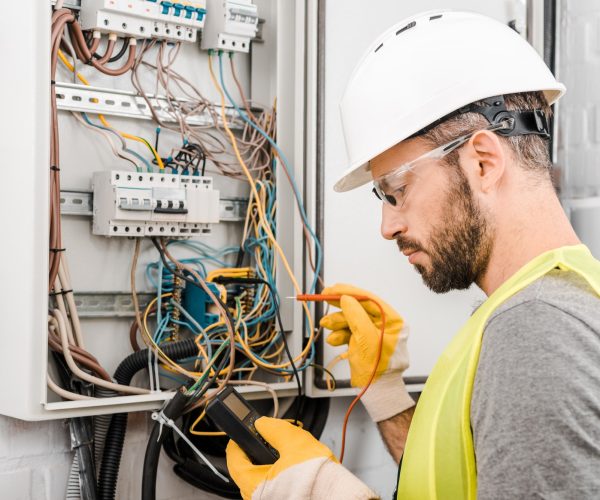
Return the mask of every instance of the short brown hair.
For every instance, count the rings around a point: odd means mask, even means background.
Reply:
[[[508,137],[499,136],[509,147],[518,164],[524,169],[550,178],[551,163],[549,155],[549,140],[541,136],[531,134]],[[487,119],[481,114],[471,112],[457,115],[443,122],[419,137],[426,140],[436,147],[451,141],[456,138],[489,125]],[[539,91],[504,95],[506,109],[511,110],[530,110],[539,109],[543,110],[549,120],[552,112],[543,93]],[[449,165],[458,165],[458,150],[449,154],[446,158]],[[476,101],[476,105],[483,105],[483,101]]]

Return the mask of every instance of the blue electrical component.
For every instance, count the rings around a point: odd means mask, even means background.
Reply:
[[[208,312],[208,307],[213,303],[206,292],[202,288],[187,283],[182,295],[182,305],[195,320],[204,328],[218,321],[219,315]],[[220,292],[216,284],[208,282],[207,286],[215,295],[220,296]]]
[[[164,0],[161,2],[162,10],[162,14],[164,15],[168,15],[169,13],[170,7],[174,6],[173,5],[173,3],[169,1]]]
[[[185,6],[186,16],[185,14],[186,19],[191,19],[192,17],[192,13],[195,12],[196,8],[192,6]]]
[[[174,12],[174,16],[175,16],[179,17],[181,12],[184,8],[184,5],[179,3],[175,3],[173,4]]]

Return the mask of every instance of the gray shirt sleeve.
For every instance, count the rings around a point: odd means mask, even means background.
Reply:
[[[555,499],[575,498],[579,499],[600,498],[600,341],[596,332],[579,318],[550,303],[534,299],[505,310],[491,319],[485,330],[472,399],[471,414],[478,478],[478,499],[534,498]]]

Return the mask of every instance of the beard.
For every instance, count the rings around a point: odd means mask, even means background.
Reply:
[[[468,181],[458,165],[454,170],[452,182],[442,207],[443,218],[441,223],[433,227],[429,241],[426,246],[414,240],[399,236],[396,239],[399,249],[421,251],[430,257],[430,266],[418,264],[413,265],[420,274],[425,285],[436,293],[445,293],[451,290],[460,290],[469,288],[471,284],[478,281],[487,269],[492,249],[492,229],[474,197]]]

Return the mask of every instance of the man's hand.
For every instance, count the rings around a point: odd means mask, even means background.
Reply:
[[[273,465],[254,465],[247,456],[235,442],[230,441],[227,447],[227,464],[230,474],[240,489],[244,500],[271,499],[283,499],[290,500],[316,498],[347,499],[365,500],[377,498],[376,494],[337,462],[331,450],[314,438],[310,433],[283,420],[266,417],[262,417],[255,422],[256,428],[263,438],[279,452],[280,457]]]
[[[329,314],[321,319],[321,326],[332,331],[326,339],[329,344],[335,346],[348,345],[347,357],[349,361],[351,373],[351,384],[356,387],[363,387],[367,384],[375,365],[382,324],[384,328],[383,346],[374,381],[361,400],[374,421],[377,422],[388,419],[415,405],[404,387],[402,375],[409,365],[408,353],[406,343],[408,332],[401,317],[393,308],[373,294],[350,285],[338,284],[322,290],[323,294],[341,295],[341,300],[331,301],[332,306],[340,307],[342,311]],[[370,300],[357,301],[354,296],[367,296]],[[385,315],[383,319],[381,309]]]

